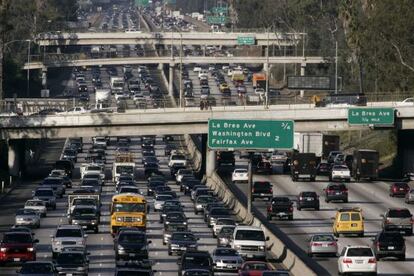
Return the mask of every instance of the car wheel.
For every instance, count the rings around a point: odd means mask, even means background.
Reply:
[[[340,234],[336,232],[332,233],[334,234],[334,236],[338,238],[340,235]]]
[[[413,230],[412,229],[407,231],[406,230],[406,235],[409,236],[411,236],[413,234]]]
[[[364,233],[359,233],[358,236],[360,237],[364,237]]]
[[[195,215],[198,215],[198,211],[194,210],[196,211],[194,211]]]
[[[312,257],[311,258],[313,257],[313,253],[309,252],[308,251],[308,255],[307,253],[308,257]]]
[[[297,208],[298,211],[301,211],[301,207],[299,205]]]
[[[346,199],[342,202],[347,203],[348,203],[348,199]]]
[[[217,236],[213,230],[213,237],[216,238]]]
[[[58,254],[56,252],[52,252],[52,258],[55,259],[56,259],[56,258]]]
[[[172,253],[169,249],[168,251],[168,255],[171,256],[172,256]]]
[[[97,226],[94,230],[94,232],[96,235],[99,231],[99,228]]]
[[[318,207],[315,208],[316,211],[319,211],[320,209],[319,205]]]
[[[272,216],[271,215],[267,215],[267,220],[270,221],[272,220]]]
[[[53,208],[53,210],[56,210],[56,205],[54,205]]]
[[[292,221],[293,219],[293,215],[289,215],[288,220]]]
[[[255,201],[255,198],[252,196],[251,200],[254,201]]]
[[[399,260],[401,261],[405,261],[406,259],[406,258],[405,254],[404,254],[400,256]]]

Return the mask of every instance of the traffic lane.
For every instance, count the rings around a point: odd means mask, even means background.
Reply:
[[[324,197],[321,197],[321,211],[295,211],[293,221],[271,221],[289,236],[305,251],[307,247],[307,240],[312,234],[321,233],[332,233],[332,217],[334,217],[336,210],[345,206],[352,207],[360,206],[362,204],[363,212],[365,219],[365,232],[368,237],[363,238],[343,237],[339,238],[339,252],[344,245],[353,244],[351,245],[371,244],[370,238],[374,236],[381,228],[381,221],[378,215],[378,210],[384,211],[389,206],[388,201],[374,201],[371,196],[366,196],[365,192],[360,192],[358,187],[351,184],[356,184],[359,186],[366,187],[370,184],[375,187],[370,187],[370,191],[374,194],[378,193],[375,183],[350,183],[349,188],[349,196],[350,200],[348,204],[336,203],[325,204]],[[289,176],[284,176],[274,175],[269,177],[263,176],[256,176],[255,180],[270,180],[274,185],[274,193],[278,195],[289,195],[293,200],[300,191],[311,190],[321,194],[321,190],[326,186],[327,182],[316,182],[312,183],[306,182],[292,182]],[[379,262],[379,271],[382,273],[408,273],[406,262]],[[337,263],[336,258],[317,258],[318,262],[320,263],[330,271],[337,269]],[[408,236],[406,240],[407,248],[407,263],[412,259],[413,240]],[[254,204],[265,216],[267,203],[263,202],[255,202]],[[243,189],[245,193],[248,189]]]

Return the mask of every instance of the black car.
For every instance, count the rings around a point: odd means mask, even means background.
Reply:
[[[168,255],[179,254],[179,255],[183,253],[184,251],[189,250],[197,250],[198,246],[197,242],[199,239],[191,232],[173,232],[169,240],[168,247]]]
[[[164,205],[160,211],[160,222],[162,223],[164,222],[164,218],[166,217],[168,213],[173,212],[183,212],[183,207],[180,205],[169,205],[165,206],[165,203]]]
[[[406,251],[405,240],[400,232],[390,232],[382,231],[376,235],[376,237],[372,239],[373,242],[372,247],[376,256],[377,260],[387,257],[395,257],[402,261],[406,261],[405,260]]]
[[[168,212],[165,217],[164,220],[164,225],[166,225],[172,223],[180,223],[184,225],[187,225],[187,218],[183,212],[175,211],[177,212]]]
[[[145,164],[143,165],[150,163],[157,163],[157,165],[159,161],[158,160],[156,156],[144,156],[142,159],[142,164]]]
[[[157,188],[155,187],[166,186],[166,183],[163,181],[157,180],[153,180],[148,183],[147,195],[150,196],[154,195],[154,190]]]
[[[75,275],[88,275],[89,267],[89,260],[86,255],[82,252],[76,251],[64,251],[59,253],[57,257],[55,265],[59,275],[63,274],[66,275],[70,274]]]
[[[255,173],[260,174],[258,173],[267,174],[271,174],[272,172],[272,166],[270,162],[266,160],[262,160],[258,162],[255,168]]]
[[[176,150],[178,148],[173,144],[167,144],[165,147],[164,152],[165,156],[169,156],[170,155],[172,150]]]
[[[21,268],[18,272],[19,274],[17,275],[31,275],[36,276],[40,275],[45,276],[53,276],[57,275],[57,271],[53,263],[52,262],[44,261],[31,261],[23,263],[23,264]]]
[[[187,274],[187,270],[189,272],[195,270],[195,269],[200,270],[198,269],[210,271],[208,272],[212,273],[209,275],[214,275],[214,268],[213,261],[209,252],[205,251],[186,251],[177,262],[179,266],[179,274],[180,276],[189,275],[198,275],[196,274]],[[201,274],[204,275],[206,274]]]
[[[99,215],[99,211],[93,206],[80,205],[76,205],[72,212],[68,215],[68,222],[71,224],[81,225],[84,229],[88,230],[92,230],[95,232],[93,233],[98,233],[99,229],[99,222],[100,220]]]
[[[171,177],[172,176],[174,176],[177,172],[177,171],[181,169],[185,169],[186,167],[181,164],[175,163],[177,164],[173,164],[170,168]]]
[[[317,169],[317,175],[323,175],[327,176],[330,175],[331,171],[331,164],[329,164],[325,162],[322,162],[318,164]]]
[[[345,185],[346,184],[337,184],[331,183],[324,189],[325,195],[325,200],[328,204],[331,201],[342,201],[345,203],[349,202],[348,201],[348,190]]]
[[[319,196],[315,193],[317,192],[307,191],[303,191],[305,192],[300,192],[297,198],[297,210],[299,210],[299,211],[303,208],[311,208],[317,210],[321,209],[320,208]]]
[[[147,178],[153,174],[159,171],[159,167],[158,163],[148,163],[144,165],[144,174],[146,178]]]
[[[184,192],[185,195],[190,195],[195,186],[197,186],[201,185],[201,182],[193,176],[184,176],[181,181],[180,187],[180,191]]]
[[[125,230],[119,231],[118,235],[115,237],[114,241],[115,257],[117,261],[122,259],[123,260],[142,260],[148,259],[148,246],[151,242],[149,239],[148,241],[146,233],[138,230],[134,230]]]

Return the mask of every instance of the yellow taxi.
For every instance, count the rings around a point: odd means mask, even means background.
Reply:
[[[338,210],[334,219],[333,226],[333,234],[338,238],[340,234],[347,235],[355,234],[360,237],[364,237],[364,218],[362,215],[362,208],[343,208]]]

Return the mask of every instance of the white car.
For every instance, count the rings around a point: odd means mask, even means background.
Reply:
[[[68,114],[83,114],[87,112],[87,110],[83,107],[74,107],[70,109],[65,113]]]
[[[351,178],[351,176],[349,168],[345,165],[335,165],[332,167],[330,179],[333,180],[344,180],[349,182]]]
[[[265,90],[262,88],[256,88],[254,91],[256,95],[260,95],[258,96],[263,97],[265,94]]]
[[[271,162],[276,163],[283,163],[283,164],[287,162],[288,157],[286,152],[282,152],[276,151],[272,153],[271,158]]]
[[[401,102],[397,103],[398,106],[413,106],[414,104],[414,98],[412,97],[408,98],[407,98]]]
[[[121,92],[116,92],[115,96],[115,100],[117,101],[125,99],[128,99],[129,97],[128,93],[120,91]]]
[[[345,246],[342,251],[338,259],[338,274],[342,275],[346,273],[371,273],[376,275],[377,271],[377,263],[376,258],[372,249],[368,246]]]
[[[194,65],[193,72],[199,72],[203,69],[201,67],[196,65],[195,67]]]
[[[187,165],[187,161],[185,156],[181,154],[171,154],[168,166],[171,167],[173,167],[175,165],[180,165],[184,167],[188,166]]]
[[[39,213],[41,217],[46,217],[47,209],[45,201],[41,200],[33,199],[29,200],[27,200],[24,206],[24,209],[30,209],[35,211]]]
[[[163,194],[159,194],[161,195],[157,195],[154,201],[154,210],[156,211],[160,211],[162,209],[165,202],[165,201],[170,200],[174,199],[173,198],[171,195]]]
[[[202,78],[206,78],[207,80],[208,76],[208,71],[204,69],[203,69],[198,72],[198,77],[201,81]]]
[[[240,182],[247,182],[248,180],[248,173],[247,169],[235,169],[232,174],[232,181],[233,183]]]

